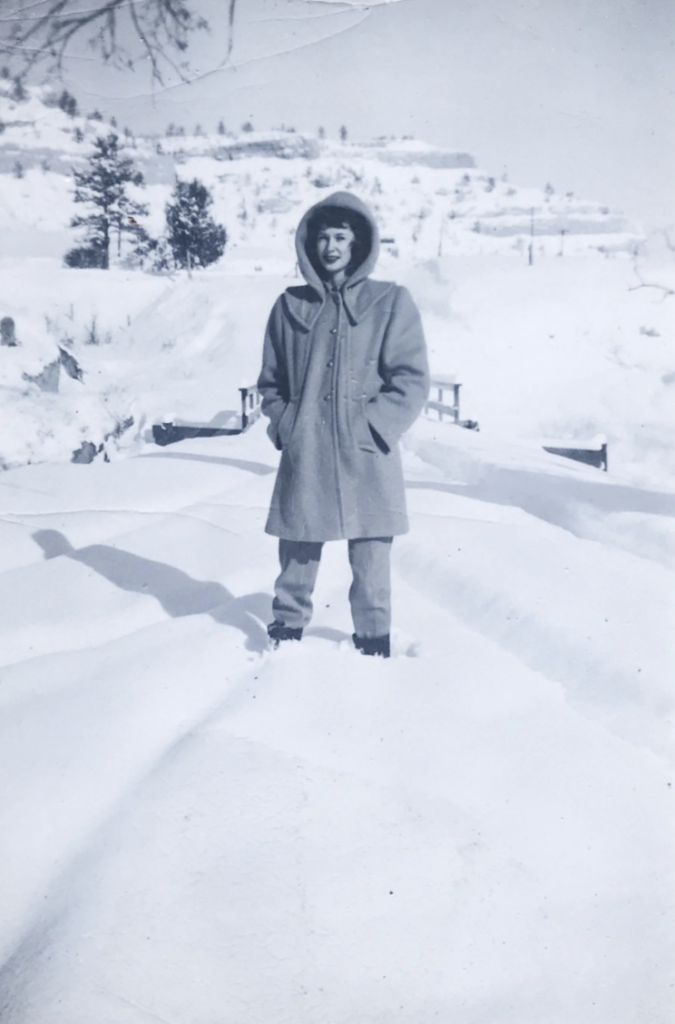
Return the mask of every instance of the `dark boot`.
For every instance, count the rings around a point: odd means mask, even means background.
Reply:
[[[302,639],[303,627],[296,628],[290,627],[276,621],[268,625],[267,630],[268,636],[274,648],[278,647],[280,642],[291,640],[299,641]]]
[[[355,646],[363,655],[374,656],[379,656],[386,658],[390,658],[390,635],[386,635],[372,638],[368,637],[359,637],[354,633],[352,638]]]

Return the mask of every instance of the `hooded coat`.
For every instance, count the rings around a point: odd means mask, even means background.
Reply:
[[[282,454],[265,531],[286,540],[307,541],[385,537],[406,533],[408,526],[399,439],[419,415],[428,395],[429,382],[425,342],[419,312],[406,289],[390,282],[372,281],[368,276],[376,262],[380,244],[377,227],[370,210],[356,196],[338,191],[307,211],[296,232],[296,252],[306,285],[288,288],[274,305],[268,321],[258,388],[262,397],[262,413],[269,418],[268,435]],[[309,219],[323,206],[340,207],[361,214],[370,226],[371,248],[340,289],[334,289],[320,277],[306,249]]]

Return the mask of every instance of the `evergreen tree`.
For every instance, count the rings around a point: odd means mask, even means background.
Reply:
[[[348,135],[346,126],[342,125],[339,130],[339,134],[341,142],[345,143],[347,139]]]
[[[59,107],[67,114],[72,117],[76,116],[78,112],[78,108],[77,101],[74,96],[64,89],[61,94],[57,102]]]
[[[129,185],[142,186],[144,182],[141,173],[134,168],[132,160],[120,154],[117,135],[111,134],[106,137],[97,137],[94,144],[94,150],[84,171],[74,171],[75,185],[74,201],[89,206],[90,213],[73,217],[70,226],[87,228],[83,247],[71,251],[65,258],[68,266],[93,266],[109,269],[110,247],[113,236],[117,235],[118,257],[121,252],[122,234],[137,235],[139,226],[134,218],[148,213],[148,207],[130,198],[127,191]]]
[[[214,201],[209,191],[202,183],[195,179],[191,182],[177,181],[174,190],[172,201],[166,207],[167,240],[177,266],[184,268],[205,267],[215,262],[224,252],[227,238],[225,228],[215,223],[209,211]]]
[[[28,95],[22,80],[19,76],[13,79],[13,86],[11,94],[11,98],[16,102],[24,102],[28,99]]]

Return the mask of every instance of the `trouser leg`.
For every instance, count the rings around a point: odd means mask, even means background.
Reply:
[[[322,547],[322,542],[312,542],[290,541],[282,539],[279,542],[279,556],[281,571],[275,583],[275,596],[272,604],[275,621],[292,628],[303,628],[309,623],[312,613],[312,596],[318,571]]]
[[[353,575],[353,580],[349,594],[355,632],[357,636],[371,638],[389,635],[391,626],[390,558],[392,537],[350,540],[348,545],[349,557]]]

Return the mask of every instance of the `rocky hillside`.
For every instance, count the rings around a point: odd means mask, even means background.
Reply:
[[[532,244],[534,258],[598,251],[605,254],[632,250],[642,235],[640,227],[601,204],[557,193],[553,187],[523,188],[478,168],[472,155],[444,150],[416,140],[383,138],[359,143],[341,143],[291,131],[247,132],[240,135],[206,134],[135,137],[131,131],[106,122],[95,112],[84,117],[58,94],[36,86],[22,93],[8,80],[0,81],[0,226],[3,230],[2,255],[58,255],[75,239],[67,227],[73,214],[72,169],[83,166],[95,136],[117,130],[145,177],[144,200],[150,204],[149,231],[162,232],[163,210],[175,177],[201,179],[214,191],[216,217],[228,228],[229,244],[226,258],[277,271],[292,258],[292,238],[300,210],[333,189],[348,189],[362,196],[375,210],[385,240],[385,259],[409,261],[456,254],[512,254],[515,259],[527,259]]]

